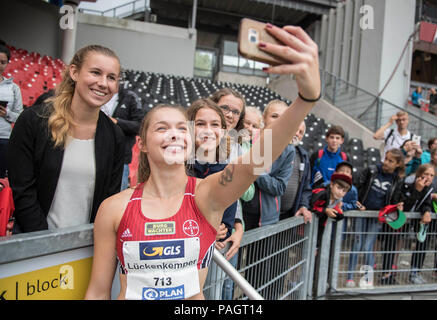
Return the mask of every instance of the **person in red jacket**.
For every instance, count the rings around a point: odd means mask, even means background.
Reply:
[[[311,201],[311,211],[317,215],[319,219],[319,228],[317,243],[317,248],[321,244],[322,234],[328,218],[331,218],[338,221],[344,218],[342,210],[342,200],[351,187],[352,185],[352,179],[349,175],[338,173],[334,173],[331,177],[331,182],[329,186],[325,188],[314,189]]]

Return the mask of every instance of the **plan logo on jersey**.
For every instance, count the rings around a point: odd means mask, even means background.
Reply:
[[[142,295],[142,299],[145,300],[169,300],[182,299],[185,297],[184,286],[185,285],[181,285],[181,286],[169,288],[143,288]]]
[[[199,231],[199,226],[197,222],[193,220],[186,220],[183,225],[183,232],[187,235],[193,237],[198,235]]]
[[[170,241],[161,241],[139,242],[139,250],[140,260],[166,259],[180,258],[185,256],[185,249],[183,240],[174,240]]]

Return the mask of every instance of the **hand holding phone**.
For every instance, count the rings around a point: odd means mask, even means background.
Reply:
[[[286,63],[286,60],[274,55],[263,51],[259,49],[259,42],[265,42],[282,45],[284,44],[282,43],[269,34],[266,30],[266,25],[267,24],[246,18],[241,20],[240,25],[238,39],[238,50],[241,55],[249,59],[265,63],[271,65],[278,65]]]
[[[268,23],[263,25],[262,34],[270,35],[271,38],[263,38],[260,32],[257,47],[261,52],[266,53],[268,58],[264,59],[259,53],[249,56],[252,59],[273,65],[262,70],[267,73],[290,75],[294,75],[301,99],[311,103],[320,99],[321,93],[321,85],[317,44],[311,38],[301,27],[289,25],[281,28]],[[240,26],[239,46],[241,55],[245,54],[243,48],[244,46],[243,41],[252,41],[256,42],[256,37],[250,38],[247,23],[245,28],[244,18]],[[247,32],[243,31],[246,27]]]
[[[412,141],[417,145],[420,146],[421,138],[421,136],[419,136],[413,135]]]

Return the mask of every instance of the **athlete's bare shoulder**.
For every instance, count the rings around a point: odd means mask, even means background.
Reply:
[[[135,189],[133,188],[128,188],[120,192],[109,197],[102,202],[99,209],[99,212],[104,212],[104,215],[119,220],[123,214],[130,199]]]

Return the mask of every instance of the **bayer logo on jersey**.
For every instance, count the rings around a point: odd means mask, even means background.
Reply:
[[[183,240],[174,240],[170,241],[157,241],[139,242],[139,248],[140,260],[166,259],[181,258],[185,256],[185,249]]]
[[[184,285],[180,285],[182,286],[167,288],[149,288],[147,287],[143,288],[142,295],[142,299],[145,300],[168,300],[183,299],[185,294],[184,289]]]

